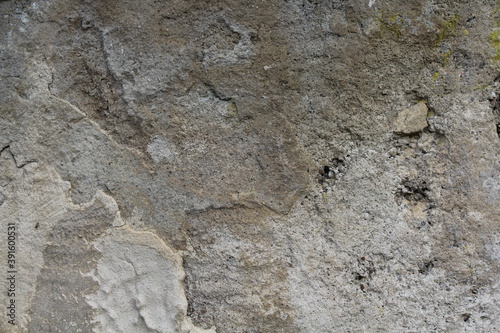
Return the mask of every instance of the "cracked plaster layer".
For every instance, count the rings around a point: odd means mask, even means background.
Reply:
[[[500,161],[500,92],[498,54],[499,4],[495,0],[334,1],[160,1],[0,0],[0,210],[2,227],[11,220],[19,225],[18,327],[13,328],[0,318],[0,332],[208,332],[213,326],[218,333],[269,332],[494,332],[500,325]]]
[[[5,200],[0,207],[1,227],[6,230],[8,224],[15,224],[18,237],[16,244],[16,326],[3,321],[0,325],[1,332],[167,332],[208,333],[216,331],[199,329],[186,317],[187,303],[183,288],[184,274],[181,257],[173,251],[155,235],[149,232],[137,232],[124,224],[115,201],[99,190],[91,202],[79,205],[74,205],[68,197],[70,186],[68,182],[63,181],[54,169],[35,162],[22,166],[17,165],[13,154],[6,147],[0,156],[2,194]],[[2,292],[1,303],[5,308],[11,298]],[[1,286],[4,290],[8,287],[4,278]],[[2,250],[7,254],[6,243],[2,243]]]

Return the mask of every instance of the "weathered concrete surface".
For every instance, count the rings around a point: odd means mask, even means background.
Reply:
[[[500,70],[500,2],[417,0],[407,2],[370,0],[214,1],[0,1],[0,192],[1,258],[8,258],[8,224],[16,224],[16,326],[9,324],[7,315],[0,318],[0,332],[404,332],[408,331],[493,332],[500,326]],[[0,300],[4,309],[10,301],[6,268],[2,273]]]

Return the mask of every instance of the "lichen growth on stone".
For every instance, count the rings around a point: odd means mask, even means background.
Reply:
[[[434,46],[438,47],[439,46],[445,41],[449,39],[458,35],[458,30],[460,17],[457,15],[453,15],[442,23],[441,27],[436,34],[436,37],[434,42]]]
[[[489,37],[489,41],[490,45],[494,48],[494,53],[493,60],[498,61],[500,60],[500,35],[498,30],[496,30],[492,32]]]
[[[495,27],[500,27],[500,1],[497,1],[497,3],[493,11],[493,15],[494,23]]]
[[[379,22],[380,26],[380,36],[386,35],[393,39],[398,39],[402,36],[403,30],[403,24],[404,20],[402,16],[398,13],[388,13],[381,11],[379,12],[380,17],[376,18],[377,22]]]

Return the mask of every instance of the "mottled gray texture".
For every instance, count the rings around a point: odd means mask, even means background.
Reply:
[[[0,2],[0,227],[15,220],[19,227],[19,325],[13,328],[1,317],[0,332],[202,332],[213,329],[218,333],[259,332],[494,332],[500,325],[500,78],[500,4],[494,0],[476,1],[419,0],[382,2],[378,0],[160,1],[13,0]],[[8,250],[1,241],[2,258]],[[2,290],[1,305],[8,301]]]

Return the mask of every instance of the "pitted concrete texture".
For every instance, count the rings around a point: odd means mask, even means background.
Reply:
[[[0,284],[0,332],[324,333],[341,332],[497,332],[500,324],[500,4],[496,0],[473,1],[421,0],[405,1],[354,0],[170,1],[0,0],[0,238],[1,277]]]

